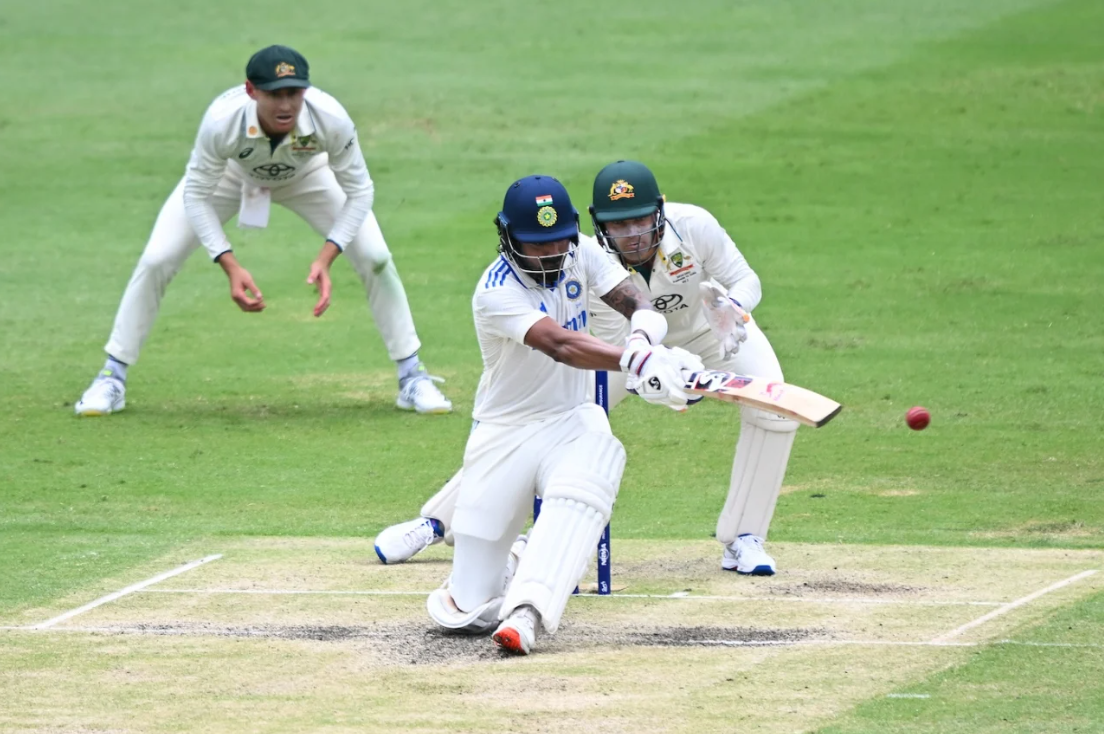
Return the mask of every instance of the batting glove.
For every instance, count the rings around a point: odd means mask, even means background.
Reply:
[[[665,405],[677,411],[683,411],[689,405],[700,401],[701,397],[685,393],[686,376],[690,373],[704,369],[702,362],[697,356],[680,348],[668,348],[661,345],[651,346],[644,337],[636,336],[629,339],[621,361],[622,370],[627,373],[626,388],[651,403]]]

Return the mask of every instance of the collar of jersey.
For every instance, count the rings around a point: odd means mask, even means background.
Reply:
[[[663,269],[667,269],[669,265],[667,257],[667,252],[671,249],[676,249],[683,244],[682,238],[669,220],[667,220],[664,235],[659,244],[657,251],[657,255],[662,265]],[[671,242],[671,235],[678,242]]]
[[[305,100],[297,119],[295,129],[281,141],[280,145],[289,144],[294,138],[312,135],[315,131],[312,117],[309,111],[307,102]],[[260,125],[257,113],[257,105],[255,100],[249,99],[245,109],[245,123],[246,137],[256,139],[268,137]],[[250,134],[248,130],[257,130],[256,134]]]

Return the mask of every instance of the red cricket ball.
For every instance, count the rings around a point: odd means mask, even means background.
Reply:
[[[930,412],[925,408],[920,406],[916,406],[907,411],[906,416],[906,422],[909,427],[914,430],[922,430],[929,425],[931,418]]]

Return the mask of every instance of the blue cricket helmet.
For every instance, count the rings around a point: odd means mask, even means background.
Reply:
[[[515,269],[530,277],[538,287],[551,288],[557,286],[576,263],[575,249],[579,242],[579,217],[564,186],[552,176],[532,175],[514,182],[506,192],[502,209],[495,219],[499,237],[499,251]],[[567,251],[549,249],[548,254],[522,254],[519,242],[540,248],[562,240],[570,241]]]
[[[556,179],[550,176],[532,175],[518,180],[510,186],[505,195],[502,210],[498,215],[496,222],[505,229],[514,241],[541,243],[577,238],[579,233],[579,216],[565,187]]]

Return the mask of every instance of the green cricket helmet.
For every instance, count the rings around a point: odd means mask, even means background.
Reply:
[[[646,252],[656,247],[662,237],[665,222],[664,201],[653,172],[641,162],[620,160],[604,167],[595,178],[592,195],[592,203],[589,208],[596,237],[606,249],[622,256],[633,253]],[[608,223],[645,217],[651,215],[653,220],[651,228],[637,234],[652,235],[630,251],[613,246],[606,229]]]

